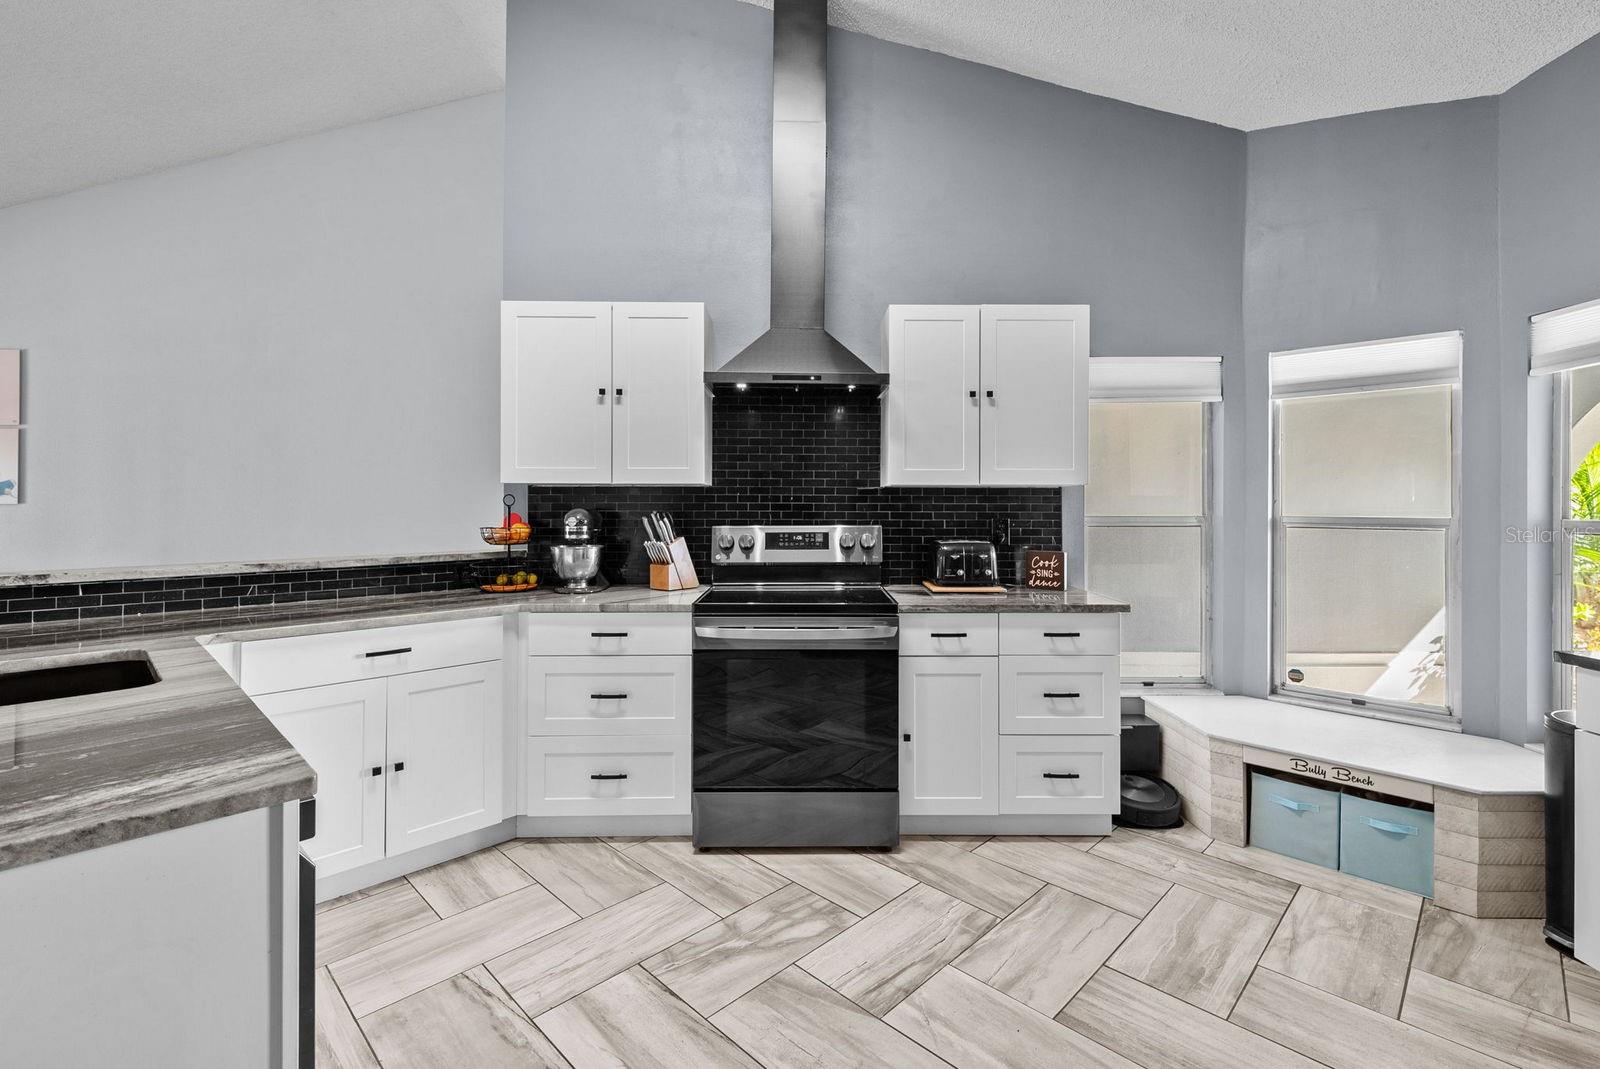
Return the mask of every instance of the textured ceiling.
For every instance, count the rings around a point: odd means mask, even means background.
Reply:
[[[504,0],[0,0],[0,206],[497,89],[504,83]],[[1099,94],[1245,130],[1341,114],[1500,92],[1600,30],[1599,0],[830,0],[833,25]]]
[[[504,81],[504,0],[0,0],[0,206],[498,89]]]
[[[1351,113],[1499,93],[1600,31],[1600,0],[982,0],[829,0],[829,22],[837,27],[1017,72],[1034,78],[1248,131]],[[770,9],[772,0],[744,0]]]

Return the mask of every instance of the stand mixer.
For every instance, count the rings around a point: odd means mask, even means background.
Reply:
[[[598,526],[592,513],[583,508],[574,508],[565,514],[563,521],[563,543],[551,546],[552,562],[561,584],[556,588],[559,593],[576,594],[592,593],[606,588],[610,584],[599,572],[602,547],[591,540],[598,532]]]

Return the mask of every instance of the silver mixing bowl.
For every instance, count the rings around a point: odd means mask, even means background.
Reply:
[[[550,547],[554,569],[562,584],[557,589],[566,593],[585,593],[603,589],[608,585],[606,580],[598,575],[601,557],[601,546],[594,544],[557,544]]]

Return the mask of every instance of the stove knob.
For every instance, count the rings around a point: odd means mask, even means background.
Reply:
[[[860,537],[860,545],[865,550],[870,550],[876,545],[876,536],[870,532],[863,532]]]
[[[734,545],[734,540],[733,536],[727,533],[723,533],[718,538],[717,543],[719,548],[725,552],[730,551]]]
[[[744,553],[748,554],[752,552],[755,544],[753,536],[749,534],[745,534],[738,537],[738,544],[740,548]]]
[[[844,532],[839,539],[839,545],[842,550],[846,552],[853,550],[856,544],[856,539],[854,535],[848,532]]]

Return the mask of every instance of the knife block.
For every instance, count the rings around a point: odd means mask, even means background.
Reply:
[[[695,588],[699,586],[698,578],[684,538],[679,537],[667,544],[672,563],[651,563],[650,568],[650,585],[652,589],[667,591]]]

